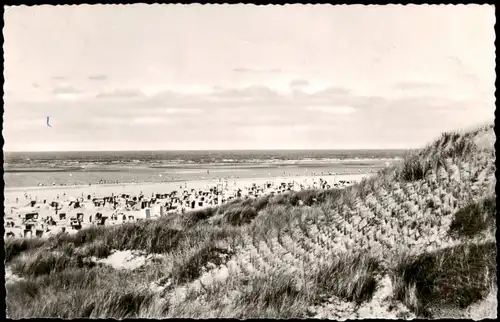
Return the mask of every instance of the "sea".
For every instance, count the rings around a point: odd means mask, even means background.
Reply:
[[[178,182],[194,180],[212,180],[238,178],[259,178],[291,176],[364,173],[376,171],[400,160],[407,150],[252,150],[226,151],[123,151],[39,152],[4,152],[4,176],[5,188],[23,187],[126,183],[157,182]]]

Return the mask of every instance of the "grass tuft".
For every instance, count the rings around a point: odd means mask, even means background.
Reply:
[[[412,154],[404,158],[400,172],[401,179],[405,181],[410,182],[416,181],[424,179],[429,169],[428,165],[418,154]]]
[[[211,262],[214,266],[218,266],[226,262],[234,253],[234,252],[211,245],[208,245],[203,247],[185,261],[174,263],[174,266],[172,270],[172,276],[176,284],[182,284],[190,282],[201,276],[205,267]]]
[[[496,198],[492,196],[480,201],[471,203],[457,211],[451,224],[449,230],[449,235],[453,237],[472,237],[489,228],[494,229],[496,225]]]
[[[46,242],[40,239],[35,238],[31,239],[19,238],[7,238],[9,239],[4,239],[5,243],[4,247],[5,249],[5,260],[7,263],[14,259],[15,257],[24,252],[36,249],[46,245]]]
[[[320,267],[315,274],[316,286],[318,295],[323,294],[329,294],[334,295],[347,301],[352,301],[359,303],[370,300],[376,288],[376,281],[375,276],[379,269],[379,265],[378,261],[366,254],[360,254],[356,255],[344,255],[334,258],[328,263]]]
[[[242,287],[241,294],[236,300],[236,306],[241,308],[237,318],[288,318],[292,317],[297,318],[305,318],[305,308],[308,302],[308,293],[301,291],[294,276],[287,274],[274,272],[270,275],[265,277],[253,276],[255,277],[247,277],[242,280]]]
[[[80,255],[73,256],[74,252],[73,246],[70,244],[66,244],[62,249],[62,251],[54,251],[52,252],[38,251],[33,254],[27,253],[27,254],[16,258],[12,263],[12,271],[21,276],[36,276],[49,274],[53,272],[60,272],[73,267],[81,268],[85,267],[90,268],[97,265],[90,261],[84,261],[82,256]]]
[[[394,282],[396,299],[401,301],[413,310],[418,316],[431,317],[433,307],[452,307],[463,309],[486,296],[492,281],[496,279],[496,245],[493,241],[481,245],[473,244],[462,244],[458,246],[448,248],[432,253],[426,253],[413,257],[406,257],[401,260],[395,271]]]

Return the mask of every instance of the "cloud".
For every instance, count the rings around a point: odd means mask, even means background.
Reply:
[[[54,80],[60,81],[65,80],[68,78],[64,76],[52,76],[51,79]]]
[[[123,98],[145,98],[146,96],[140,90],[132,89],[115,89],[117,90],[105,91],[101,92],[96,95],[96,98],[101,98],[99,99],[107,98],[112,98],[110,99],[118,98],[116,99]]]
[[[394,87],[398,89],[406,90],[433,89],[434,89],[440,86],[439,84],[435,83],[428,82],[414,81],[403,81],[395,84]]]
[[[220,90],[216,92],[209,95],[209,97],[224,100],[224,99],[235,100],[243,99],[244,100],[252,99],[257,100],[273,100],[278,99],[280,95],[276,92],[265,86],[253,85],[255,86],[250,86],[239,89],[228,89]]]
[[[356,112],[355,108],[351,106],[310,106],[306,108],[313,111],[319,111],[321,112],[334,114],[341,115],[346,115],[351,114]]]
[[[54,88],[52,92],[57,99],[66,100],[75,100],[79,99],[82,93],[82,92],[74,87],[67,85],[62,85]]]
[[[107,79],[108,77],[107,75],[101,74],[95,74],[97,75],[92,75],[88,76],[89,81],[90,80],[97,81],[103,81]]]
[[[57,94],[55,95],[57,99],[69,101],[74,101],[79,99],[80,97],[81,96],[77,94],[73,94],[61,93],[62,94]]]
[[[311,97],[320,98],[327,98],[338,97],[343,95],[347,95],[351,92],[348,89],[339,87],[328,87],[328,88],[317,91],[316,92],[311,94]]]
[[[480,81],[480,77],[477,75],[471,72],[462,72],[464,73],[459,73],[458,76],[461,79],[467,82],[476,82]]]
[[[284,72],[282,70],[278,68],[266,69],[261,69],[243,68],[235,68],[234,67],[233,72],[238,73],[280,73]]]
[[[294,79],[296,80],[292,80],[289,85],[290,85],[291,88],[301,88],[309,86],[309,81],[301,79]]]
[[[186,107],[182,108],[167,108],[164,110],[166,114],[195,114],[202,113],[203,111],[202,109],[198,108],[191,108]]]
[[[57,95],[60,94],[80,94],[81,92],[81,91],[72,86],[66,85],[59,85],[61,86],[57,86],[53,89],[52,93]]]
[[[251,72],[252,70],[245,68],[237,68],[233,69],[233,72],[240,73],[242,73]]]
[[[143,116],[145,117],[141,117],[135,118],[131,121],[136,124],[164,124],[169,122],[170,120],[167,118],[157,117],[153,117]]]

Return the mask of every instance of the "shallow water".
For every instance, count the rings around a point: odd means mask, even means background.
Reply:
[[[403,154],[401,150],[277,150],[275,151],[179,151],[65,152],[6,152],[4,156],[4,179],[6,188],[16,187],[76,185],[105,183],[170,182],[201,180],[213,180],[219,178],[257,178],[283,176],[320,175],[332,172],[343,174],[374,172],[385,166],[386,160],[394,161]]]
[[[167,169],[163,168],[122,167],[103,169],[89,169],[77,171],[57,172],[38,171],[34,169],[29,172],[4,172],[5,188],[22,187],[33,187],[41,184],[45,186],[78,185],[83,185],[105,183],[130,183],[155,182],[160,183],[189,181],[196,180],[215,180],[219,178],[267,178],[280,176],[291,177],[310,175],[326,175],[330,172],[340,174],[349,174],[375,172],[385,166],[385,161],[373,160],[364,165],[354,164],[329,164],[301,166],[290,166],[272,165],[250,168],[246,168],[227,166],[220,166],[216,167],[199,165],[195,168],[189,167]]]

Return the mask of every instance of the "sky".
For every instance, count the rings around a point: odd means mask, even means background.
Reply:
[[[465,129],[494,121],[495,100],[494,7],[486,5],[408,5],[364,6],[296,5],[274,6],[235,5],[134,5],[25,6],[4,7],[4,108],[3,123],[4,151],[156,150],[265,149],[398,149],[423,147],[445,131]]]

